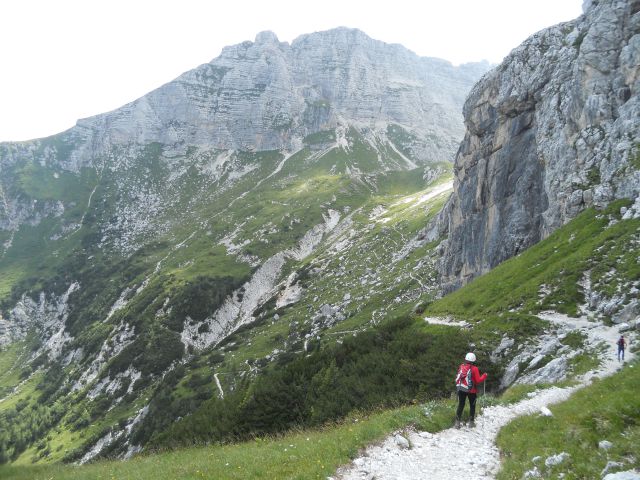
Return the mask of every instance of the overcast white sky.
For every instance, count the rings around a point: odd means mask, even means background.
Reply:
[[[0,0],[0,140],[22,140],[50,135],[72,127],[77,119],[114,109],[139,97],[188,70],[217,57],[224,46],[254,39],[259,30],[273,30],[281,41],[291,42],[297,35],[342,26],[359,28],[372,37],[390,43],[400,43],[420,55],[444,58],[455,64],[485,59],[497,63],[528,36],[545,27],[575,18],[581,14],[582,0],[318,0],[311,2],[300,0],[171,0]]]

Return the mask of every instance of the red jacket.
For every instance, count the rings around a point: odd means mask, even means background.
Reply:
[[[487,377],[486,373],[480,375],[478,367],[472,364],[471,367],[472,374],[473,388],[468,392],[471,393],[477,393],[478,391],[476,387],[480,383],[484,382]]]

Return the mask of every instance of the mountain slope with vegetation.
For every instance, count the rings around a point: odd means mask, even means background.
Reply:
[[[640,14],[636,0],[590,2],[584,17],[536,34],[476,86],[464,110],[468,130],[453,168],[450,160],[463,133],[456,107],[487,66],[454,66],[369,39],[361,32],[342,28],[305,36],[288,45],[264,31],[255,40],[225,49],[221,56],[117,111],[80,121],[73,129],[45,139],[0,145],[0,312],[0,417],[0,461],[17,468],[31,463],[86,462],[202,443],[227,445],[304,428],[324,428],[364,412],[447,398],[452,372],[465,351],[474,350],[490,376],[494,393],[519,384],[555,383],[593,369],[598,355],[582,333],[559,331],[548,311],[634,328],[640,308],[638,161],[637,32]],[[349,447],[333,456],[332,467],[387,428],[353,439],[342,426]],[[394,426],[416,416],[416,408],[390,414]],[[466,287],[440,299],[442,293],[486,272]],[[609,75],[600,67],[618,58]],[[615,108],[599,110],[610,99]]]
[[[242,395],[265,375],[379,323],[382,319],[409,311],[422,294],[436,295],[434,243],[420,235],[426,220],[436,215],[450,192],[451,159],[463,131],[459,111],[465,94],[489,65],[453,66],[444,61],[419,57],[400,46],[381,43],[356,30],[338,29],[301,37],[290,45],[263,31],[255,41],[229,47],[220,56],[118,110],[80,121],[74,128],[49,138],[0,145],[0,361],[6,368],[0,380],[0,413],[5,428],[0,435],[0,461],[19,464],[60,461],[84,463],[100,455],[130,457],[180,419],[189,417],[201,407]],[[314,414],[313,425],[375,402],[349,397],[342,406]],[[236,418],[225,438],[258,428]],[[263,428],[268,432],[290,426],[290,420]],[[339,73],[326,76],[329,64]]]
[[[321,347],[309,356],[296,358],[282,367],[269,370],[239,398],[233,398],[223,409],[223,402],[209,400],[195,413],[172,426],[165,434],[154,439],[156,447],[198,444],[224,438],[223,411],[234,415],[231,405],[252,406],[244,413],[263,414],[261,428],[252,430],[247,443],[191,449],[179,449],[171,453],[144,455],[130,462],[101,462],[79,468],[52,466],[43,468],[29,467],[0,469],[8,478],[97,478],[107,472],[121,476],[142,475],[167,468],[186,479],[215,474],[223,478],[241,478],[249,468],[253,478],[331,475],[336,467],[355,457],[358,449],[388,433],[412,425],[421,430],[434,432],[452,426],[454,405],[451,401],[433,402],[433,395],[450,396],[453,372],[470,343],[474,341],[483,371],[487,368],[493,387],[505,371],[510,355],[493,364],[491,359],[503,355],[499,345],[506,337],[516,339],[516,347],[538,344],[552,325],[532,314],[536,312],[524,298],[534,298],[545,289],[545,276],[531,277],[531,296],[527,297],[513,288],[513,269],[527,271],[521,266],[544,264],[549,275],[562,277],[563,266],[556,260],[566,258],[576,245],[589,245],[589,251],[599,253],[614,246],[621,252],[638,251],[637,238],[619,234],[621,229],[639,234],[640,220],[622,220],[619,203],[604,211],[587,211],[544,241],[458,291],[432,303],[426,308],[429,315],[450,311],[450,302],[463,306],[469,299],[494,298],[485,311],[476,304],[450,313],[471,323],[470,327],[429,324],[422,313],[384,322],[370,330]],[[599,402],[581,401],[579,410],[582,419],[617,417],[616,406],[607,407],[633,393],[633,383],[626,381],[633,368],[589,388],[579,395],[598,396]],[[554,445],[539,451],[523,440],[535,426],[520,429],[509,427],[501,436],[507,456],[504,478],[521,478],[508,472],[530,470],[530,458],[558,450]],[[355,413],[347,401],[350,395],[366,395],[370,400],[368,406],[418,402],[417,406],[370,416],[362,412]],[[346,421],[336,426],[305,414],[305,405],[312,407],[307,412],[328,412],[346,405]],[[508,390],[501,402],[513,403],[536,387],[531,385],[518,385]],[[604,421],[595,437],[612,438],[621,433],[618,423]],[[322,425],[320,432],[311,430],[270,438],[266,433],[282,431],[280,427],[296,429],[304,425]],[[553,410],[562,423],[566,412],[570,426],[577,399]],[[578,350],[582,344],[580,338],[569,335],[559,340],[565,349]],[[599,454],[588,471],[600,471],[606,463],[607,457]],[[577,309],[584,305],[582,298],[567,298],[560,304]],[[631,411],[625,417],[626,432],[639,417]],[[572,364],[567,372],[584,373],[581,361]],[[310,385],[316,389],[316,394],[306,397],[302,387]],[[542,423],[550,428],[550,421],[543,418],[517,421]],[[508,290],[494,297],[496,286],[510,286]],[[567,449],[573,437],[563,438],[562,449]],[[228,439],[236,439],[244,435],[237,429]],[[576,448],[583,449],[581,437],[575,437]],[[624,445],[619,443],[617,455],[624,457]],[[584,434],[592,435],[588,421],[584,426]],[[542,370],[545,366],[542,361],[532,370]],[[596,354],[586,349],[584,356],[591,357]],[[554,426],[547,435],[558,435]],[[578,283],[571,271],[566,276]],[[432,390],[433,381],[443,386]],[[274,466],[276,462],[285,461],[285,466]],[[305,403],[305,399],[316,401],[313,405]],[[637,272],[631,281],[640,281]],[[539,445],[547,445],[543,435]],[[323,446],[334,445],[329,451]],[[430,354],[444,357],[429,358]]]
[[[126,182],[102,179],[93,191],[82,226],[57,239],[53,221],[46,242],[59,246],[54,250],[35,244],[29,252],[35,275],[11,253],[24,245],[18,235],[0,263],[22,267],[23,279],[13,284],[4,301],[4,322],[13,341],[2,352],[3,361],[12,366],[1,382],[5,399],[0,405],[11,425],[3,452],[6,460],[86,460],[99,452],[129,454],[148,441],[153,432],[194,411],[203,401],[222,395],[249,381],[272,362],[282,362],[316,348],[325,333],[334,341],[343,335],[340,331],[362,328],[418,297],[427,283],[434,290],[432,261],[424,260],[425,242],[408,245],[421,229],[425,215],[434,216],[448,194],[446,163],[408,170],[380,170],[379,155],[357,131],[351,130],[344,135],[345,148],[330,140],[318,152],[306,148],[288,157],[277,152],[234,155],[231,161],[253,165],[251,173],[222,189],[213,189],[210,182],[197,181],[195,168],[212,159],[194,154],[170,161],[193,169],[194,178],[174,180],[175,189],[161,189],[171,172],[157,171],[167,160],[159,146],[144,150]],[[148,183],[149,190],[163,196],[161,217],[168,231],[158,236],[140,230],[140,238],[120,235],[136,230],[112,223],[125,203],[112,203],[113,198],[130,196],[132,210],[142,194],[132,194]],[[113,253],[142,239],[150,238],[128,256]],[[390,208],[383,221],[371,220],[385,206]],[[45,448],[38,448],[37,439],[49,437]],[[352,260],[338,261],[340,248]],[[358,253],[366,250],[372,257],[360,259]]]

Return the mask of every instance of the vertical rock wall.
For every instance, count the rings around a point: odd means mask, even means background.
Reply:
[[[636,198],[640,190],[640,31],[640,0],[602,0],[587,2],[584,15],[575,20],[546,29],[529,38],[475,86],[465,103],[464,114],[467,131],[456,158],[454,192],[440,218],[448,235],[440,268],[445,290],[454,289],[539,241],[589,206],[603,206],[617,198]]]

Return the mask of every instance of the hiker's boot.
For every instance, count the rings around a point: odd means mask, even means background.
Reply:
[[[469,428],[474,428],[475,426],[475,421],[472,419],[471,419],[468,424]]]
[[[456,419],[454,425],[456,429],[460,429],[461,427],[461,423],[459,419]]]

